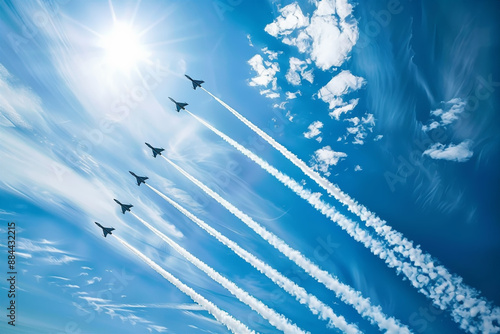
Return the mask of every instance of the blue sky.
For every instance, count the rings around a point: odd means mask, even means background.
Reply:
[[[355,310],[353,295],[343,300],[320,280],[331,277],[356,292],[398,325],[385,330],[393,333],[407,329],[414,333],[498,332],[500,298],[498,260],[500,253],[499,173],[498,88],[498,4],[494,1],[436,1],[432,3],[377,1],[355,3],[350,1],[140,1],[8,1],[1,4],[0,93],[0,194],[0,248],[7,253],[7,222],[17,222],[17,327],[0,322],[1,333],[226,333],[230,327],[155,271],[115,238],[119,237],[213,304],[242,326],[258,332],[341,332],[340,320],[332,327],[309,311],[320,306],[301,303],[275,283],[280,279],[290,280],[291,291],[302,291],[324,303],[323,312],[340,316],[354,332],[377,333],[385,324]],[[144,142],[166,149],[163,154],[312,263],[304,264],[272,245],[159,156],[155,160]],[[281,275],[275,282],[244,260],[207,233],[144,184],[138,188],[128,170],[150,177],[147,182]],[[269,308],[258,312],[243,302],[242,294],[218,284],[129,213],[123,215],[112,198],[134,205],[132,212]],[[277,179],[187,113],[177,113],[169,97],[189,103],[188,109],[280,171]],[[201,89],[193,90],[184,74],[206,81],[203,86],[302,160],[289,159],[235,117],[230,111]],[[329,192],[334,184],[357,202],[350,207]],[[105,239],[93,221],[117,229]],[[8,305],[6,280],[2,279],[1,306]],[[392,232],[368,226],[379,221],[379,216]],[[357,216],[355,208],[368,208],[372,218]],[[315,267],[324,270],[329,276],[308,275]],[[462,298],[485,305],[466,308]],[[490,320],[491,327],[478,325],[479,316]],[[342,221],[361,230],[341,229]],[[481,294],[460,297],[473,288]]]

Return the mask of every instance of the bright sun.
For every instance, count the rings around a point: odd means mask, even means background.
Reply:
[[[147,53],[144,49],[139,40],[139,36],[135,33],[131,27],[122,23],[116,22],[111,33],[103,38],[103,45],[106,51],[107,63],[123,71],[130,71],[138,62],[147,58]]]

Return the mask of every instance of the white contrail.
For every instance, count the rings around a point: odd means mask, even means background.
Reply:
[[[278,271],[255,256],[242,248],[233,241],[229,239],[200,219],[176,202],[161,192],[150,185],[145,184],[151,189],[192,221],[234,252],[244,260],[269,278],[276,284],[298,300],[302,304],[306,304],[313,314],[317,314],[320,319],[329,321],[329,326],[333,326],[345,333],[360,333],[355,325],[348,324],[343,316],[337,316],[330,307],[326,305],[314,296],[310,294],[303,288],[284,276]],[[378,309],[371,306],[368,300],[360,296],[359,292],[353,291],[350,287],[338,282],[339,290],[336,295],[344,295],[345,299],[350,297],[359,305],[364,304],[368,308]],[[400,331],[395,333],[404,333]]]
[[[463,279],[459,276],[450,272],[428,253],[424,253],[420,248],[404,237],[401,233],[394,230],[372,212],[345,193],[341,191],[339,187],[333,184],[313,170],[303,161],[227,104],[205,89],[200,87],[246,125],[277,150],[331,195],[364,221],[367,226],[374,228],[377,234],[384,238],[388,244],[392,246],[394,250],[410,260],[420,271],[412,284],[427,296],[432,298],[433,302],[442,309],[450,308],[454,319],[462,328],[470,332],[494,330],[500,332],[500,326],[494,324],[500,324],[500,308],[492,306],[491,302],[482,297],[477,290],[463,283]]]
[[[205,273],[216,282],[220,284],[239,300],[247,305],[259,314],[272,325],[285,333],[292,334],[303,334],[308,333],[291,323],[287,318],[265,305],[265,304],[237,286],[236,284],[225,277],[186,250],[171,239],[144,220],[135,214],[131,212],[131,214],[149,229],[158,236],[176,251],[194,265]]]
[[[226,312],[218,308],[217,306],[200,295],[191,288],[186,285],[170,273],[165,270],[139,251],[116,235],[113,237],[129,249],[154,270],[161,275],[182,292],[188,296],[201,307],[213,315],[215,319],[228,328],[232,333],[237,334],[244,333],[251,334],[255,334],[255,332]]]
[[[274,176],[281,182],[307,201],[313,206],[331,219],[337,216],[337,220],[341,219],[339,225],[357,240],[361,242],[376,254],[387,254],[386,263],[389,259],[391,267],[399,264],[394,256],[387,252],[382,245],[372,238],[355,223],[342,216],[318,198],[318,196],[305,189],[295,181],[275,168],[259,157],[199,117],[186,110],[192,116],[227,142],[255,162],[270,174]],[[355,307],[358,312],[372,322],[377,324],[381,330],[385,330],[392,333],[410,333],[409,329],[394,318],[389,318],[381,311],[380,307],[375,307],[371,305],[368,299],[362,297],[359,292],[355,291],[350,287],[341,283],[332,275],[318,268],[317,269],[322,275],[316,277],[304,268],[308,272],[317,280],[336,293],[337,297],[342,299],[346,303]],[[401,262],[400,271],[404,267]]]

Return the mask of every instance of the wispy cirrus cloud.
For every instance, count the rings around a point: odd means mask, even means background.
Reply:
[[[31,130],[36,127],[46,128],[46,123],[42,116],[44,112],[41,103],[41,99],[27,87],[19,83],[1,63],[0,66],[0,126],[9,127],[17,127]]]

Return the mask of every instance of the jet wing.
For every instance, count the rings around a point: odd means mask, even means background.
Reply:
[[[163,153],[164,149],[156,149],[154,150],[153,151],[153,156],[155,157],[160,154],[160,156],[162,151]]]
[[[202,84],[205,82],[201,80],[194,80],[193,83],[194,89],[196,89],[196,87],[201,87],[201,83]]]
[[[202,84],[205,82],[202,80],[196,80],[191,78],[190,76],[186,75],[185,76],[192,82],[193,88],[194,89],[196,90],[197,87],[201,87],[201,83]]]
[[[112,228],[103,228],[103,233],[105,238],[108,234],[112,234],[111,232],[116,229]]]
[[[188,104],[186,103],[176,103],[176,108],[179,113],[180,111],[180,110],[185,108]]]

